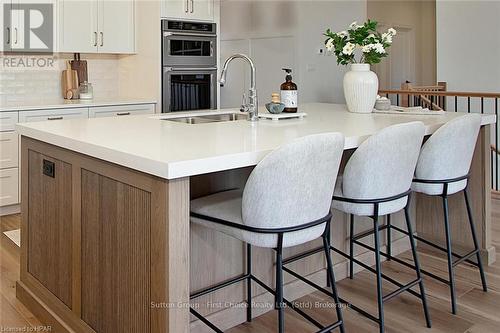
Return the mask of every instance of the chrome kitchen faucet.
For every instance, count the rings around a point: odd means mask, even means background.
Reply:
[[[243,54],[234,54],[227,59],[224,64],[221,73],[220,81],[220,85],[223,86],[226,82],[227,69],[230,62],[238,57],[247,61],[251,68],[250,87],[248,95],[248,100],[243,94],[243,102],[241,108],[241,112],[248,112],[248,121],[257,121],[259,117],[258,116],[258,102],[256,86],[256,71],[255,66],[252,60],[247,56]]]

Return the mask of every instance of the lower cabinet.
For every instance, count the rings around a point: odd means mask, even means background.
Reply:
[[[32,150],[28,154],[29,185],[28,196],[28,208],[29,224],[27,229],[28,241],[27,254],[29,258],[27,270],[38,281],[70,309],[72,305],[72,220],[73,216],[72,207],[72,166],[65,162]]]
[[[130,105],[98,107],[93,107],[89,108],[89,117],[93,118],[94,117],[101,117],[122,116],[131,115],[148,114],[152,114],[155,112],[155,108],[154,104],[140,104],[136,105]]]
[[[80,118],[88,118],[88,108],[66,108],[62,109],[48,109],[44,110],[24,111],[19,112],[19,122],[23,123],[24,122],[44,121],[51,120],[58,120]]]
[[[19,190],[18,181],[19,175],[18,168],[17,167],[13,168],[4,169],[0,170],[0,206],[6,206],[16,204],[19,202]]]
[[[151,307],[167,300],[169,282],[165,274],[168,261],[164,255],[169,243],[162,243],[168,223],[167,197],[168,183],[158,178],[31,139],[23,137],[22,165],[23,179],[23,203],[25,210],[22,216],[21,233],[22,237],[20,279],[17,288],[18,298],[28,307],[38,304],[35,308],[50,315],[42,316],[55,332],[76,332],[97,333],[124,332],[136,333],[180,332],[167,327],[169,308]]]

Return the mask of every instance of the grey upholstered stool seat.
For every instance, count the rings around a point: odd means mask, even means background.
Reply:
[[[203,197],[191,201],[191,212],[212,217],[223,220],[242,225],[243,223],[241,211],[243,190],[230,190]],[[272,248],[276,247],[278,238],[277,234],[265,234],[248,231],[199,218],[192,217],[190,221],[216,230],[255,246]],[[283,248],[294,246],[308,242],[318,238],[322,235],[325,229],[325,223],[302,230],[290,232],[283,236]]]
[[[350,278],[353,278],[354,263],[359,264],[377,275],[377,288],[378,318],[361,313],[378,323],[380,332],[384,332],[384,302],[403,292],[408,292],[421,299],[427,326],[431,327],[426,301],[424,286],[420,271],[408,208],[410,189],[424,134],[425,128],[422,122],[412,122],[390,126],[371,136],[359,146],[346,163],[342,177],[338,177],[334,191],[332,207],[343,212],[350,214],[350,250],[348,255],[341,250],[331,247],[334,251],[349,259],[350,269]],[[396,281],[397,289],[384,296],[382,292],[382,277],[386,278],[381,271],[381,255],[380,246],[379,231],[386,228],[388,232],[387,236],[388,248],[391,241],[390,236],[391,225],[389,217],[387,225],[380,226],[380,217],[405,209],[405,217],[415,267],[416,279],[404,285]],[[375,252],[375,270],[354,257],[354,244],[362,246]],[[370,217],[373,221],[373,229],[356,235],[354,233],[354,215]],[[374,246],[367,245],[359,240],[370,235],[374,235]],[[420,287],[420,295],[410,288],[417,285]]]
[[[255,282],[275,296],[275,307],[278,311],[278,331],[282,333],[284,329],[284,315],[285,303],[324,332],[329,332],[338,328],[344,333],[344,325],[340,306],[336,306],[337,322],[324,326],[285,299],[283,293],[283,271],[290,272],[283,260],[283,248],[305,243],[318,238],[323,238],[323,250],[326,259],[329,284],[332,288],[329,294],[337,305],[339,304],[330,252],[330,241],[331,199],[344,148],[344,136],[339,133],[328,133],[308,136],[294,140],[271,152],[254,168],[247,181],[243,190],[233,189],[191,200],[191,222],[225,233],[247,244],[247,268],[245,274],[190,295],[192,299],[238,282],[247,281],[247,322],[252,320],[251,282]],[[251,245],[255,246],[274,249],[276,253],[276,282],[275,291],[252,274]],[[223,332],[192,308],[191,312],[216,332]]]
[[[467,192],[468,175],[481,123],[481,116],[477,114],[469,114],[457,118],[440,127],[425,143],[422,148],[415,172],[415,178],[412,184],[412,191],[428,195],[441,197],[443,207],[444,223],[446,239],[446,249],[418,236],[414,238],[423,242],[447,253],[448,265],[448,281],[430,272],[422,271],[426,274],[450,286],[452,313],[456,314],[456,303],[454,277],[453,269],[456,264],[466,261],[479,268],[483,290],[487,292],[487,287],[476,235],[470,204]],[[448,196],[459,192],[463,192],[466,206],[474,250],[464,255],[458,255],[452,251],[448,209]],[[472,256],[476,256],[476,261],[469,260]]]

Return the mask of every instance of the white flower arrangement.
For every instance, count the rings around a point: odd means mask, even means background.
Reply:
[[[381,33],[377,31],[378,22],[369,20],[362,25],[358,25],[357,22],[351,22],[348,31],[332,32],[329,28],[324,35],[329,38],[325,42],[325,46],[329,52],[333,52],[337,57],[337,64],[346,65],[352,63],[366,63],[370,64],[379,63],[383,57],[388,55],[387,50],[391,45],[393,41],[393,37],[397,34],[396,30],[392,28],[388,29],[387,32]],[[359,61],[355,61],[356,49],[360,49],[362,55]]]

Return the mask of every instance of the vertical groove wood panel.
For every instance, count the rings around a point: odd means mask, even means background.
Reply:
[[[29,216],[28,229],[28,272],[53,294],[71,309],[72,305],[72,187],[72,165],[33,151],[29,151],[29,201],[28,212]],[[50,177],[43,174],[42,170],[44,158],[55,163],[55,178]]]
[[[150,332],[150,248],[151,202],[150,193],[134,187],[86,170],[82,170],[82,287],[82,319],[98,333],[117,332]]]

